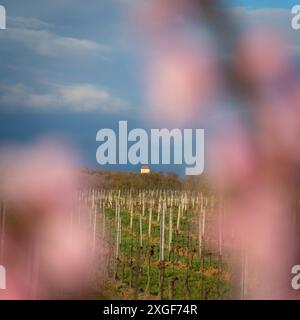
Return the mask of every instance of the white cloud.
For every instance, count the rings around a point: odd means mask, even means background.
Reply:
[[[13,17],[9,16],[8,19],[8,24],[9,28],[20,28],[25,29],[23,28],[30,29],[49,29],[53,27],[54,27],[54,25],[50,23],[34,18],[30,17]]]
[[[74,37],[60,36],[49,30],[53,25],[34,18],[15,17],[11,19],[11,26],[8,26],[6,32],[0,32],[0,40],[14,42],[20,44],[28,49],[33,51],[35,54],[43,56],[66,56],[99,55],[105,59],[110,50],[110,47],[91,40],[76,38]]]
[[[125,111],[129,110],[129,104],[125,101],[111,95],[108,91],[101,87],[89,84],[54,85],[49,88],[47,92],[39,92],[29,87],[22,84],[12,85],[0,86],[0,106],[5,108],[10,107],[25,107],[38,110],[51,109],[63,109],[76,112],[98,112],[111,113]]]

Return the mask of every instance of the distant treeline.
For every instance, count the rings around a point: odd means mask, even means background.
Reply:
[[[157,172],[152,172],[148,174],[143,174],[131,172],[110,171],[104,170],[82,169],[82,173],[84,178],[85,183],[92,187],[100,188],[117,189],[161,189],[166,190],[170,189],[175,190],[195,190],[208,191],[209,188],[204,175],[198,176],[187,176],[183,178],[178,177],[175,173],[171,172],[167,173]]]

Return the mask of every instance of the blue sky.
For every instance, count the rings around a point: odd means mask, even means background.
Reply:
[[[297,0],[248,0],[224,0],[227,2],[231,5],[234,6],[243,6],[257,8],[261,7],[266,8],[292,8],[293,6],[298,4]]]
[[[8,17],[7,30],[0,30],[0,143],[27,143],[47,134],[60,134],[70,140],[81,152],[85,160],[84,166],[98,167],[95,158],[97,144],[95,140],[96,132],[103,127],[116,127],[119,120],[128,120],[131,127],[145,127],[141,114],[144,103],[141,87],[140,71],[140,58],[132,31],[125,22],[125,18],[132,9],[131,5],[134,0],[22,0],[0,0],[0,4],[6,7]],[[289,10],[296,1],[264,0],[231,0],[226,2],[225,7],[244,7],[245,11],[258,9],[285,8]],[[181,172],[181,168],[169,167],[160,169]],[[121,169],[138,170],[132,167],[125,167]],[[266,13],[262,9],[261,16]],[[282,20],[287,23],[286,17]]]
[[[296,4],[298,4],[296,0],[225,0],[224,3],[228,3],[229,6],[242,6],[254,8],[291,8]]]

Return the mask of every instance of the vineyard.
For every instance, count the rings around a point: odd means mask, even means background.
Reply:
[[[89,223],[91,230],[93,246],[93,250],[97,251],[99,243],[105,243],[109,249],[107,265],[107,273],[109,284],[113,286],[119,298],[125,299],[230,299],[231,291],[229,280],[230,274],[223,249],[222,228],[222,215],[217,213],[218,201],[216,196],[195,192],[148,190],[144,191],[99,190],[94,189],[83,192],[79,195],[80,202],[89,207]]]

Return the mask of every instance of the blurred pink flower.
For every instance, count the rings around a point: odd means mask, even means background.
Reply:
[[[80,185],[79,182],[78,167],[75,166],[77,158],[75,154],[67,148],[49,141],[41,141],[40,143],[30,147],[21,148],[16,150],[2,150],[4,160],[1,164],[1,167],[6,169],[2,173],[2,178],[3,182],[1,187],[3,196],[7,201],[12,201],[14,206],[21,206],[21,208],[38,209],[40,213],[43,211],[53,211],[54,214],[57,208],[62,209],[70,206],[75,192]]]
[[[240,72],[256,85],[258,88],[283,76],[291,67],[291,59],[289,49],[289,47],[284,39],[277,34],[273,29],[269,30],[265,29],[261,29],[257,30],[252,30],[243,34],[238,44],[235,64],[237,63]]]
[[[5,170],[1,172],[1,196],[6,200],[6,207],[4,231],[4,245],[1,253],[8,275],[8,289],[1,292],[0,298],[9,299],[32,299],[58,297],[63,293],[74,294],[82,293],[89,288],[91,279],[96,267],[90,237],[87,220],[89,215],[87,206],[80,204],[80,225],[78,221],[78,213],[75,209],[76,194],[80,187],[79,170],[75,165],[75,154],[66,147],[62,145],[47,141],[42,141],[36,145],[14,150],[6,150],[1,165]],[[100,253],[105,259],[105,247]],[[104,267],[100,269],[104,272]]]
[[[151,1],[139,1],[135,7],[134,13],[131,19],[142,33],[147,35],[147,40],[154,38],[155,41],[161,34],[165,32],[169,33],[173,28],[180,20],[189,7],[190,1],[188,0],[153,0]]]
[[[146,83],[147,87],[146,91],[149,108],[148,112],[154,117],[167,122],[183,124],[193,119],[199,111],[207,105],[216,95],[219,80],[218,77],[216,64],[213,58],[213,53],[206,49],[196,49],[179,41],[179,43],[175,43],[163,48],[158,48],[158,52],[152,58],[146,70]]]
[[[219,191],[226,192],[232,191],[232,189],[239,188],[248,187],[253,184],[255,178],[255,174],[257,170],[257,156],[255,153],[255,147],[252,140],[248,135],[245,130],[238,126],[233,124],[231,128],[224,133],[224,132],[219,133],[215,138],[211,140],[208,149],[209,157],[208,155],[209,168],[208,168],[212,184],[213,187],[217,187]]]

